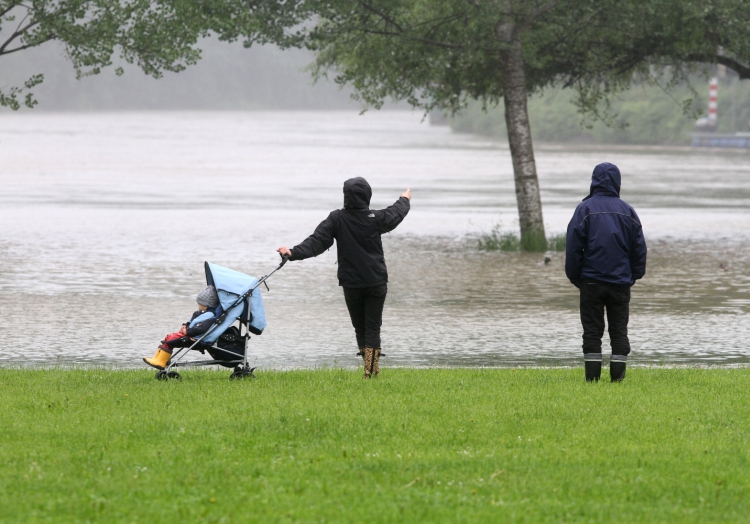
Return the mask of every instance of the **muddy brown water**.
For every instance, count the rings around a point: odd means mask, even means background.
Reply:
[[[137,366],[165,334],[177,328],[194,309],[194,294],[204,285],[202,263],[206,259],[259,277],[277,265],[276,247],[300,242],[331,209],[341,206],[341,182],[351,176],[365,176],[374,187],[373,208],[390,204],[408,184],[414,189],[413,210],[402,225],[383,239],[391,278],[382,334],[388,366],[434,366],[570,365],[581,362],[576,289],[564,278],[564,254],[551,252],[546,266],[543,255],[478,251],[477,238],[499,222],[507,232],[516,228],[512,169],[505,145],[421,123],[421,115],[405,112],[357,113],[172,113],[28,114],[0,116],[0,319],[0,365],[78,365]],[[638,209],[650,249],[646,279],[634,286],[630,330],[633,362],[643,364],[748,364],[747,334],[750,330],[750,165],[746,152],[695,151],[685,148],[617,148],[539,145],[536,150],[548,233],[562,233],[576,205],[587,192],[592,167],[602,161],[615,162],[623,172],[622,197]],[[251,341],[251,361],[265,369],[356,364],[354,337],[336,280],[335,249],[313,260],[290,263],[269,281],[271,292],[264,292],[269,328]]]

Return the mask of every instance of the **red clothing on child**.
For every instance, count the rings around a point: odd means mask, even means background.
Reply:
[[[168,345],[168,342],[185,337],[184,333],[179,332],[176,332],[166,335],[159,348],[171,354],[173,349]]]

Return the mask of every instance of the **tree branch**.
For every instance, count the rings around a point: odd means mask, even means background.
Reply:
[[[360,5],[361,5],[367,10],[381,17],[382,19],[391,24],[400,32],[404,33],[404,29],[393,19],[381,11],[372,6],[366,2],[360,1]]]
[[[57,36],[53,34],[41,41],[33,44],[28,44],[9,50],[3,52],[2,55],[10,54],[19,51],[24,50],[28,48],[35,47],[53,39]]]
[[[397,33],[364,29],[363,32],[371,34],[378,34],[392,36],[397,36],[406,33],[405,29],[394,19],[366,2],[360,1],[360,4],[367,10],[378,16],[391,25],[399,32]],[[408,39],[430,45],[447,49],[462,49],[463,46],[456,44],[451,44],[424,37],[407,37]],[[455,17],[446,17],[441,19],[437,19],[441,24]]]
[[[18,0],[8,4],[8,6],[2,11],[0,11],[0,17],[4,16],[13,9],[21,4],[23,0]]]
[[[750,79],[750,67],[740,62],[736,59],[718,53],[715,55],[693,54],[689,54],[683,58],[683,61],[703,63],[710,63],[714,61],[731,69],[737,73],[740,79]]]
[[[395,37],[402,36],[401,33],[396,32],[392,31],[381,30],[371,29],[363,29],[361,33],[367,34],[385,36],[391,36]],[[351,41],[356,43],[356,38],[352,38]]]
[[[28,31],[32,27],[38,24],[38,21],[33,21],[28,24],[22,28],[16,30],[3,44],[0,48],[0,55],[7,54],[5,51],[9,44],[14,40]],[[28,14],[24,19],[28,17]]]
[[[570,36],[576,33],[581,28],[589,26],[595,18],[605,11],[603,7],[592,13],[584,20],[579,20],[575,26],[571,28],[570,27],[566,28],[557,23],[557,25],[561,27],[563,36],[562,38],[557,38],[552,44],[553,48],[569,41]]]
[[[464,46],[457,44],[451,44],[427,38],[419,37],[413,37],[405,36],[400,33],[391,31],[368,29],[362,29],[363,34],[369,34],[385,36],[391,36],[395,37],[402,36],[407,40],[409,40],[447,49],[463,49]]]
[[[5,50],[9,44],[10,45],[18,36],[21,36],[19,34],[14,32],[3,44],[0,48],[0,55],[1,55],[5,54]]]
[[[428,26],[428,30],[424,35],[425,38],[428,38],[430,34],[436,31],[443,26],[452,22],[460,20],[464,17],[464,13],[458,13],[446,17],[433,19],[419,24],[414,25],[415,29],[425,26]]]
[[[412,38],[412,40],[434,46],[439,47],[446,49],[463,49],[464,46],[457,44],[453,44],[437,41],[431,39],[425,38]]]
[[[30,8],[27,8],[27,11],[23,18],[21,19],[16,28],[16,31],[19,31],[18,30],[29,17],[29,14]]]
[[[750,67],[749,67],[730,57],[722,55],[718,55],[716,58],[717,63],[721,64],[733,70],[738,74],[740,79],[750,79]]]
[[[519,35],[523,33],[527,29],[540,17],[556,7],[559,3],[559,0],[552,0],[544,5],[538,8],[527,17],[520,25],[516,30],[516,34]]]

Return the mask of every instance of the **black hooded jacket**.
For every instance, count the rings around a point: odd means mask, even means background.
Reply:
[[[344,208],[332,211],[325,220],[318,225],[313,234],[292,249],[291,261],[300,260],[317,256],[331,247],[335,238],[337,244],[338,276],[340,286],[352,288],[364,288],[387,284],[388,278],[381,239],[381,235],[395,229],[410,211],[410,201],[405,197],[400,197],[394,204],[383,210],[370,210],[369,205],[372,193],[371,187],[364,178],[358,177],[347,180],[344,184]]]

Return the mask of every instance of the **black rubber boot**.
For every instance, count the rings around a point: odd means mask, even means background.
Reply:
[[[601,373],[601,353],[590,353],[588,354],[584,354],[585,378],[587,382],[595,382],[599,381]]]
[[[612,355],[610,362],[610,377],[612,382],[621,382],[624,380],[626,373],[626,361],[627,357],[623,355]]]

